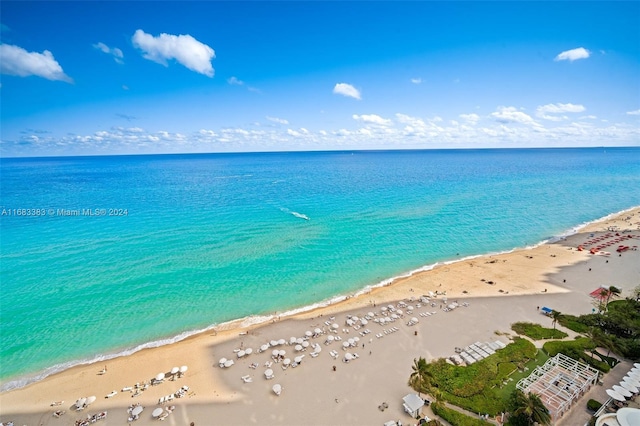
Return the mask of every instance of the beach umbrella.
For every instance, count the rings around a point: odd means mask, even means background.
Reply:
[[[373,317],[376,315],[372,312],[368,312],[367,314],[369,317]]]
[[[262,351],[263,352],[267,350],[268,350],[269,346],[270,345],[264,344],[260,347],[261,352]]]
[[[631,392],[621,386],[617,385],[615,385],[611,388],[615,391],[626,398],[632,396]]]
[[[314,349],[315,352],[319,353],[323,350],[322,349],[320,345],[316,345]]]
[[[92,404],[96,400],[96,396],[90,396],[86,398],[85,404],[88,405]]]
[[[340,326],[336,323],[333,323],[332,326],[333,329],[338,329],[339,327]]]
[[[220,366],[224,366],[225,362],[226,364],[227,359],[223,357],[224,358],[220,358],[219,363]]]
[[[241,350],[237,352],[237,358],[239,358],[244,357],[246,353],[245,352],[244,350]]]
[[[283,365],[287,366],[290,365],[291,361],[291,359],[289,358],[285,358],[283,361]]]
[[[279,396],[281,394],[282,388],[280,384],[275,384],[272,388],[273,392],[277,395]]]
[[[180,367],[179,371],[180,373],[184,373],[188,370],[188,366],[184,365]]]
[[[610,397],[618,401],[624,402],[625,401],[625,397],[623,396],[611,389],[607,389],[606,392]]]
[[[322,330],[319,328],[315,328],[314,332],[317,336],[318,335],[322,334]]]
[[[154,418],[160,417],[159,416],[163,413],[164,409],[160,407],[157,408],[153,410],[152,415]]]
[[[354,356],[350,353],[347,352],[344,357],[345,360],[349,361],[354,359]]]
[[[631,378],[632,377],[626,376],[623,379],[623,381],[628,383],[632,384],[632,385],[640,388],[640,380]]]
[[[410,304],[407,308],[408,311],[410,311],[414,310],[414,307],[411,305]]]
[[[397,311],[396,309],[396,313],[399,315],[402,315],[404,313],[403,310],[399,309]]]
[[[284,339],[279,339],[278,342],[279,345],[284,345],[286,344],[286,340]]]
[[[332,335],[328,335],[326,338],[326,342],[330,342],[329,343],[334,341],[334,336]]]
[[[353,336],[353,341],[356,343],[360,341],[359,337],[355,336],[354,338]]]
[[[137,406],[132,410],[131,414],[135,416],[138,416],[144,409],[145,408],[141,406]]]
[[[363,318],[364,319],[360,319],[362,320],[360,321],[362,325],[367,325],[368,323],[368,321],[367,320]]]
[[[301,345],[304,341],[304,339],[302,338],[297,338],[296,340],[296,344],[297,344]]]
[[[305,330],[305,336],[308,337],[312,337],[313,333],[311,331],[307,330],[306,332]]]
[[[273,376],[273,371],[272,369],[268,369],[264,371],[265,378],[269,378]]]
[[[302,343],[302,347],[305,348],[309,347],[310,343],[307,341],[303,341]]]
[[[302,345],[296,345],[294,349],[297,351],[301,351],[303,349]]]
[[[232,367],[230,366],[234,365],[234,361],[232,360],[228,360],[224,363],[224,367],[227,368]]]
[[[274,340],[271,340],[270,342],[270,346],[272,346],[273,347],[278,345],[278,341]]]
[[[279,356],[284,357],[286,353],[286,351],[284,350],[280,350],[278,353]]]
[[[248,355],[252,354],[253,350],[252,348],[248,348],[246,349],[245,350],[245,354]]]
[[[173,367],[171,370],[170,374],[174,375],[175,374],[179,372],[179,367]]]
[[[300,355],[302,356],[298,356],[294,358],[294,362],[299,363],[297,364],[301,363],[301,362],[304,357],[304,355]]]
[[[296,343],[297,338],[293,336],[292,336],[289,341],[289,344],[292,345]]]
[[[397,319],[400,317],[396,314],[394,312],[391,316],[392,319]]]
[[[164,380],[165,376],[165,374],[164,373],[160,373],[155,377],[156,381],[159,381]]]
[[[383,307],[382,306],[381,311],[385,312],[389,309],[387,307]]]
[[[272,352],[272,357],[277,357],[279,354],[279,350],[275,349]]]
[[[412,322],[417,323],[419,322],[417,318],[416,317],[412,317],[411,320]]]
[[[620,381],[620,386],[629,391],[633,393],[638,393],[640,390],[638,387],[628,382],[622,381],[621,383]]]
[[[345,349],[349,347],[350,345],[348,341],[344,341],[342,345]]]

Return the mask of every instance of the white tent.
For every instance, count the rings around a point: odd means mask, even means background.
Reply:
[[[638,387],[628,382],[622,381],[621,383],[620,381],[620,386],[629,391],[633,393],[638,393],[640,390]]]
[[[418,416],[421,408],[423,407],[424,403],[423,399],[416,394],[407,394],[403,399],[403,407],[406,412],[414,418]]]
[[[627,398],[632,396],[632,393],[626,389],[621,386],[617,385],[613,385],[615,386],[612,386],[612,389],[624,397],[626,397]]]
[[[623,396],[611,389],[607,389],[606,392],[610,397],[618,401],[624,402],[625,401],[625,397]]]
[[[634,426],[640,424],[640,409],[624,407],[619,409],[616,414],[617,419],[620,426]]]

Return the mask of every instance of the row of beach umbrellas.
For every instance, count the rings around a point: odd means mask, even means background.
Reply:
[[[615,385],[611,388],[606,390],[607,395],[613,399],[622,402],[636,394],[640,391],[640,363],[635,363],[633,367],[622,380],[619,385]]]

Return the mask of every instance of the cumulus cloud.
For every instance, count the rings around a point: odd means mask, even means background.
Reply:
[[[139,28],[134,34],[132,38],[133,45],[144,52],[143,57],[168,67],[167,60],[175,59],[179,63],[191,70],[209,77],[213,77],[214,71],[211,62],[215,55],[215,51],[207,45],[202,43],[194,38],[190,35],[173,35],[163,33],[156,37],[146,33]]]
[[[568,60],[572,62],[579,59],[584,59],[589,58],[591,52],[583,47],[578,48],[564,51],[557,55],[554,60],[557,61]]]
[[[112,48],[108,47],[105,43],[99,42],[95,44],[94,43],[93,47],[103,52],[104,53],[112,56],[115,62],[122,64],[124,63],[122,59],[123,59],[123,52],[118,48]]]
[[[342,95],[347,97],[351,97],[355,99],[360,100],[361,96],[360,92],[353,86],[349,84],[345,83],[337,83],[333,89],[333,93]]]
[[[632,111],[625,112],[627,113],[625,114],[632,115],[640,115],[640,109]]]
[[[266,116],[266,119],[273,122],[280,124],[286,125],[289,124],[288,120],[276,117]]]
[[[73,81],[70,77],[65,74],[61,66],[55,59],[50,51],[45,50],[41,53],[35,52],[29,52],[22,48],[14,45],[2,44],[0,47],[0,73],[24,77],[35,75],[50,80],[72,83]]]
[[[385,119],[376,114],[372,114],[366,115],[368,114],[359,115],[355,114],[351,117],[355,120],[373,124],[386,126],[392,124],[392,121],[389,119]]]
[[[414,84],[420,84],[422,83],[422,79],[420,78],[412,78],[410,81]]]
[[[496,112],[491,113],[491,116],[495,118],[497,122],[504,123],[518,123],[530,125],[539,125],[532,117],[512,106],[508,107],[501,106],[498,107]]]
[[[480,118],[477,114],[473,113],[469,114],[460,114],[459,117],[467,122],[467,123],[472,124],[476,124],[480,119]]]
[[[550,104],[539,106],[536,110],[536,116],[547,120],[554,121],[561,121],[569,118],[566,116],[559,116],[553,114],[574,113],[583,112],[587,109],[582,105],[577,105],[569,103],[565,104],[559,103],[554,104]]]

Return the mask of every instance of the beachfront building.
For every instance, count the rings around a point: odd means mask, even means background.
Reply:
[[[598,380],[598,370],[564,355],[560,353],[551,358],[543,365],[538,367],[527,377],[522,379],[517,383],[516,388],[522,391],[526,394],[531,393],[538,395],[550,413],[552,422],[555,422],[572,407],[573,403],[585,394]]]

